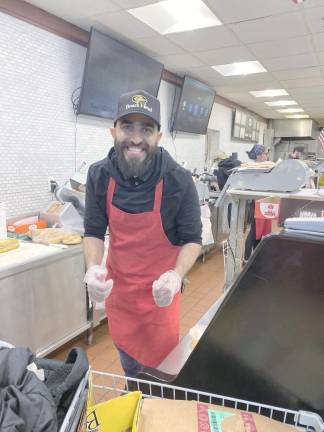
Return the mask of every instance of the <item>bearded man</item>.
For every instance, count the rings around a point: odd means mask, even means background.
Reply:
[[[143,89],[120,95],[114,126],[110,131],[114,141],[114,146],[105,159],[94,164],[89,169],[86,192],[85,231],[84,248],[87,270],[85,278],[90,299],[95,302],[105,302],[110,334],[119,352],[122,366],[126,376],[134,377],[146,366],[156,368],[179,341],[180,298],[183,279],[198,257],[201,247],[201,223],[198,196],[190,173],[174,161],[167,151],[158,145],[162,136],[160,129],[160,101]],[[109,232],[109,248],[106,266],[101,266],[104,250],[104,237],[108,226]]]

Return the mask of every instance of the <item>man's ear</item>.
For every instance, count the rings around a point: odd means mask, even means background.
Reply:
[[[115,141],[116,137],[116,130],[114,127],[109,129],[112,136]]]
[[[157,138],[157,142],[158,144],[161,139],[162,137],[162,132],[159,132]]]

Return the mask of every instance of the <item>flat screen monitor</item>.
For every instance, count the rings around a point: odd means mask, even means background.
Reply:
[[[155,60],[129,47],[101,32],[92,28],[87,53],[78,109],[78,113],[113,119],[117,110],[117,105],[120,94],[139,89],[144,90],[157,97],[163,69],[163,65]]]
[[[206,134],[209,120],[215,96],[215,91],[205,84],[192,78],[185,76],[179,101],[176,111],[173,124],[171,130],[174,131],[179,131],[197,134]]]

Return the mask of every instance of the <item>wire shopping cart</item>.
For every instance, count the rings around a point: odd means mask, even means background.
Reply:
[[[145,397],[180,400],[191,400],[224,406],[263,415],[270,418],[295,427],[300,428],[301,431],[324,432],[324,422],[318,414],[304,411],[295,411],[233,398],[174,386],[167,384],[162,384],[134,378],[130,378],[106,372],[94,371],[90,371],[91,375],[93,392],[94,403],[102,402],[119,396],[135,390],[140,390]],[[61,429],[60,432],[73,432],[77,430],[81,432],[86,430],[85,419],[84,415],[78,422],[74,421],[74,426],[78,429]],[[70,406],[70,415],[77,411],[82,414],[79,405],[85,402],[82,398],[77,398]],[[77,414],[73,418],[78,419]]]

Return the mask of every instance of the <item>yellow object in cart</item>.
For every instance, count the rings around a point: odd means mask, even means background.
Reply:
[[[141,391],[136,391],[124,395],[92,406],[88,403],[86,425],[87,423],[86,432],[137,432],[137,421],[140,403],[142,395]]]
[[[6,239],[0,239],[0,253],[2,253],[10,251],[18,248],[19,246],[19,242],[17,239],[13,238],[10,238]]]

